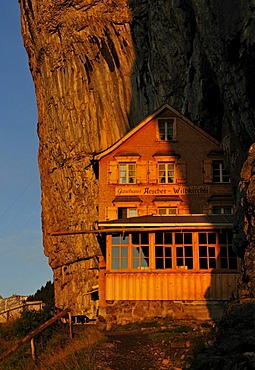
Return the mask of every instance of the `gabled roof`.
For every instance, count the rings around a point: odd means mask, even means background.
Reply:
[[[153,113],[152,114],[148,116],[121,138],[111,146],[108,148],[97,154],[95,157],[96,160],[99,160],[110,153],[114,150],[118,148],[120,146],[131,137],[140,130],[152,120],[155,118],[166,109],[170,111],[173,115],[178,117],[188,125],[198,132],[201,136],[202,135],[210,141],[219,146],[220,146],[220,143],[215,139],[198,126],[196,125],[172,107],[169,104],[165,103]]]

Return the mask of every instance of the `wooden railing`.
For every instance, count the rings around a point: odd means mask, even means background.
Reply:
[[[15,311],[22,310],[26,308],[29,308],[29,306],[39,306],[39,309],[43,309],[42,308],[44,304],[42,301],[25,301],[24,303],[16,305],[17,306],[12,306],[9,308],[3,309],[5,310],[0,311],[0,315],[5,315],[5,313],[7,317],[6,319],[7,323],[9,320],[9,316],[10,312]]]
[[[68,308],[66,308],[66,309],[60,312],[53,317],[51,318],[36,329],[31,332],[26,336],[15,344],[12,348],[0,355],[0,361],[4,360],[5,359],[10,355],[20,348],[22,345],[30,340],[31,342],[31,352],[33,360],[36,360],[36,352],[34,339],[36,335],[37,335],[47,327],[49,326],[62,317],[68,313],[69,317],[69,332],[71,339],[73,336],[73,330],[72,325],[71,314]]]

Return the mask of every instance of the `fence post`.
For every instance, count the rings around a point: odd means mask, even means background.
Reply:
[[[73,338],[73,328],[72,319],[71,312],[68,312],[69,329],[69,332],[70,338]]]
[[[34,337],[31,339],[31,352],[33,361],[36,361],[37,357],[36,356],[36,351]]]

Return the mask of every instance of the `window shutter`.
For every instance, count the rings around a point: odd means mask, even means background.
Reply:
[[[136,182],[139,183],[147,183],[148,179],[147,180],[148,172],[147,165],[147,161],[140,161],[136,163]]]
[[[108,162],[108,183],[111,184],[117,184],[118,182],[118,163],[115,161],[112,161]]]
[[[106,219],[109,220],[114,220],[118,218],[117,207],[109,206],[110,207],[106,207]]]
[[[176,165],[176,177],[178,181],[176,182],[181,183],[186,183],[187,179],[187,166],[185,161],[178,161]]]
[[[147,214],[150,215],[152,215],[155,214],[153,215],[157,214],[157,210],[156,206],[148,206],[147,210]]]
[[[143,206],[140,206],[137,211],[137,216],[141,216],[149,214],[146,212],[148,211],[147,207]]]
[[[149,183],[157,183],[158,181],[157,165],[156,162],[152,161],[149,161],[149,172],[148,170],[149,176]]]
[[[204,183],[211,183],[212,181],[212,161],[210,160],[204,160],[203,163],[203,179]]]

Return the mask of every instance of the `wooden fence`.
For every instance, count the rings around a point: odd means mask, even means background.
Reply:
[[[21,303],[15,306],[9,306],[11,307],[5,306],[6,307],[2,310],[0,310],[0,323],[4,322],[8,322],[12,314],[13,314],[13,318],[17,318],[20,314],[21,311],[25,309],[32,310],[40,310],[43,308],[44,304],[42,301],[26,301],[23,303]]]
[[[32,357],[35,362],[36,358],[36,351],[34,339],[36,335],[37,335],[46,328],[65,315],[68,314],[69,318],[69,332],[71,339],[73,336],[73,329],[72,325],[71,314],[68,308],[66,308],[66,309],[60,312],[33,331],[31,332],[26,336],[15,344],[12,348],[0,355],[0,361],[4,360],[5,359],[10,355],[20,348],[22,345],[30,340],[31,342],[31,351]]]

